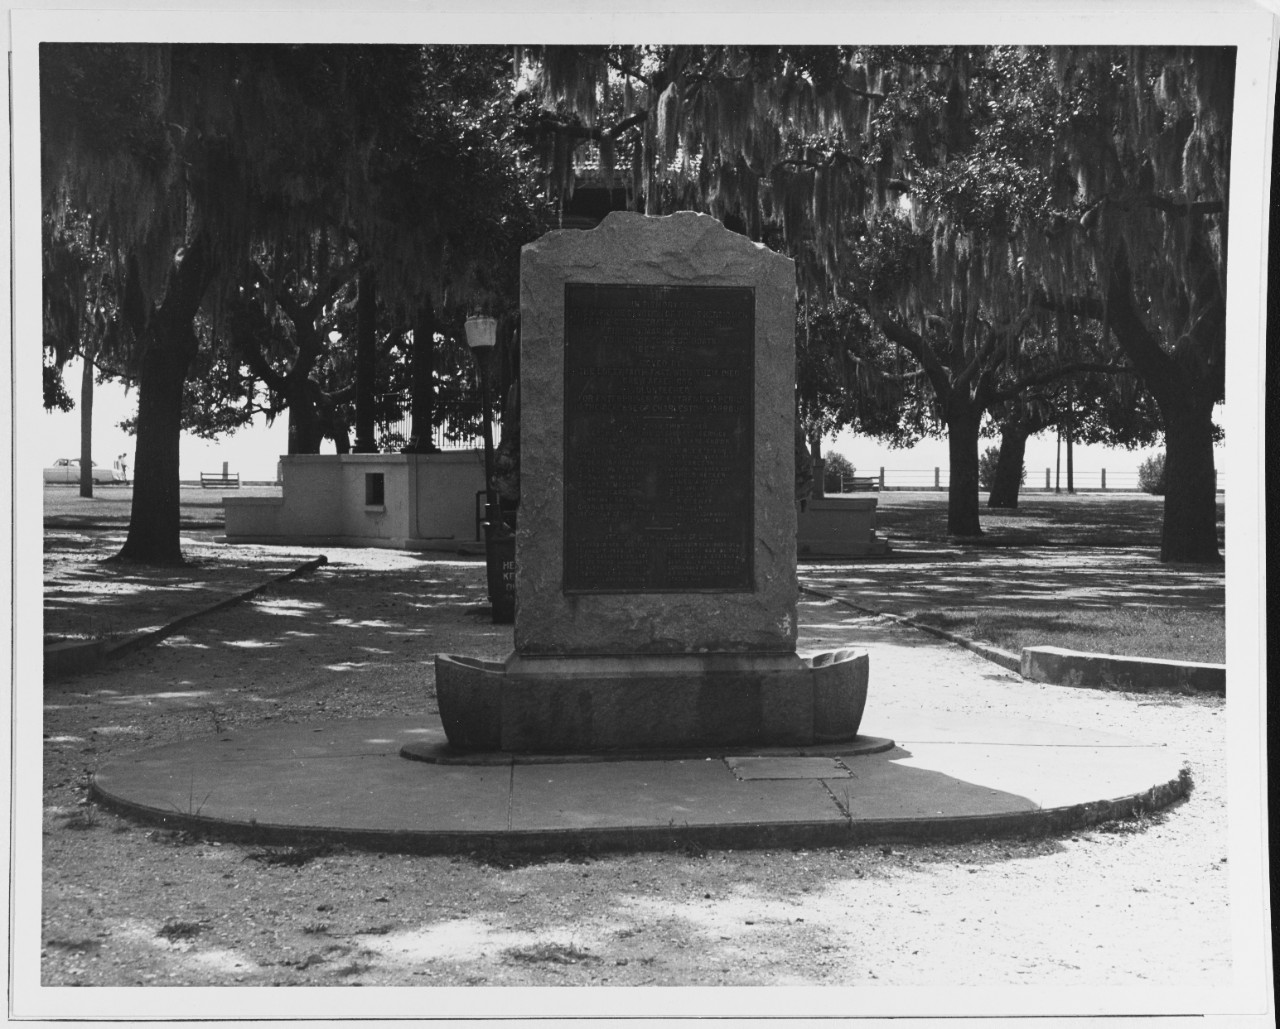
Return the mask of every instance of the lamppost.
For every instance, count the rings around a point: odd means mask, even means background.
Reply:
[[[485,450],[485,484],[486,494],[485,517],[487,523],[492,524],[493,517],[501,515],[496,510],[496,499],[493,487],[494,458],[487,369],[488,357],[496,342],[496,319],[488,316],[472,316],[465,321],[465,329],[468,345],[476,362],[481,392],[481,413],[482,431]]]
[[[511,623],[514,619],[514,539],[504,532],[500,507],[493,484],[494,470],[494,453],[488,382],[488,359],[496,341],[497,319],[487,316],[472,316],[465,321],[465,328],[468,345],[476,361],[481,391],[481,416],[485,455],[485,517],[484,521],[488,588],[494,623]]]

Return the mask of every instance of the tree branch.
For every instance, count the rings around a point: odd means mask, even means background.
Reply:
[[[597,142],[606,139],[615,141],[625,132],[640,125],[648,119],[650,112],[646,109],[642,109],[607,130],[598,126],[586,126],[579,122],[569,122],[555,117],[548,112],[540,112],[539,125],[544,129],[579,140],[589,140]]]
[[[1178,217],[1186,217],[1207,214],[1220,214],[1225,212],[1226,205],[1222,200],[1210,201],[1179,201],[1157,195],[1153,195],[1145,199],[1145,204],[1164,213]]]
[[[606,55],[606,65],[621,75],[638,80],[648,86],[652,85],[651,80],[640,72],[627,65],[622,64],[613,58]]]
[[[251,261],[250,266],[253,272],[262,283],[271,301],[279,307],[296,327],[300,325],[306,317],[306,313],[304,309],[287,291],[283,292],[277,290],[273,281],[257,261]]]
[[[997,403],[1011,400],[1017,398],[1028,390],[1074,374],[1092,373],[1119,374],[1123,373],[1136,374],[1136,370],[1132,365],[1092,362],[1070,362],[1023,378],[1004,388],[993,392],[990,403]]]
[[[883,382],[892,383],[902,383],[917,380],[926,374],[922,368],[918,368],[914,371],[897,374],[891,374],[882,370],[871,367],[868,372]],[[846,349],[844,352],[846,357],[855,364],[861,366],[866,366],[870,363],[855,354],[852,350]]]
[[[1080,296],[1056,297],[1038,288],[1032,295],[1031,305],[1046,310],[1064,314],[1077,315],[1099,322],[1105,321],[1105,306],[1102,298],[1090,295]]]
[[[944,400],[950,393],[952,386],[947,370],[924,337],[885,315],[865,296],[855,295],[854,300],[863,308],[884,334],[888,340],[906,351],[919,362],[940,400]]]

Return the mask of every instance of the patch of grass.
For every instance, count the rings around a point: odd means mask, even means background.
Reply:
[[[145,837],[156,842],[169,844],[175,846],[192,846],[202,842],[204,838],[199,834],[184,829],[170,830],[157,829],[147,832]]]
[[[351,977],[360,975],[372,969],[373,965],[369,963],[364,963],[357,961],[353,961],[347,965],[334,969],[333,975],[344,977]]]
[[[585,850],[571,850],[563,852],[536,852],[501,849],[486,849],[469,852],[467,858],[477,865],[502,870],[516,870],[528,867],[562,863],[585,864],[594,860],[593,855]],[[456,859],[451,859],[451,863],[458,863]]]
[[[1163,811],[1141,813],[1135,817],[1104,822],[1095,827],[1095,831],[1105,834],[1114,835],[1137,835],[1145,832],[1154,826],[1164,824],[1167,820],[1167,813]]]
[[[245,860],[252,860],[268,866],[300,867],[328,853],[328,848],[322,846],[300,847],[266,848],[245,854]]]
[[[82,831],[95,829],[101,824],[96,810],[89,805],[64,816],[62,822],[62,828],[77,831]]]
[[[178,921],[166,922],[157,932],[156,935],[171,942],[193,939],[203,931],[204,926],[200,922]]]
[[[51,938],[44,941],[46,947],[54,948],[73,953],[96,953],[101,950],[102,944],[100,940],[88,938],[76,940],[56,938]]]
[[[542,963],[571,964],[589,961],[599,961],[598,957],[573,944],[546,943],[520,948],[509,948],[503,953],[511,959],[527,963]]]
[[[1057,646],[1074,651],[1201,662],[1220,663],[1225,662],[1225,619],[1222,611],[1146,606],[1073,609],[1065,617],[1061,610],[1021,607],[1016,610],[992,607],[967,608],[959,611],[921,610],[908,612],[909,618],[1017,653],[1030,646]]]

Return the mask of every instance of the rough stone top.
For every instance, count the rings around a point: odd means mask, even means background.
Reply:
[[[650,216],[632,212],[617,211],[609,213],[595,229],[557,229],[522,247],[522,255],[557,259],[563,251],[572,251],[573,265],[590,268],[593,259],[610,266],[630,266],[631,277],[638,280],[651,278],[644,273],[651,270],[653,278],[665,280],[697,279],[759,275],[759,263],[776,263],[791,269],[793,260],[724,227],[717,219],[702,213],[683,211],[665,216]]]

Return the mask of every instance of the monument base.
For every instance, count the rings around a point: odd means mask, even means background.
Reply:
[[[883,555],[889,552],[888,541],[876,535],[877,498],[871,497],[837,496],[809,499],[797,515],[798,538],[797,543],[797,556],[814,558],[833,557],[854,557]]]
[[[855,739],[866,700],[869,661],[864,651],[842,650],[805,659],[792,655],[762,656],[725,654],[609,657],[527,657],[514,654],[503,663],[441,654],[436,658],[436,694],[442,724],[451,746],[464,751],[571,753],[699,747],[808,745]]]

